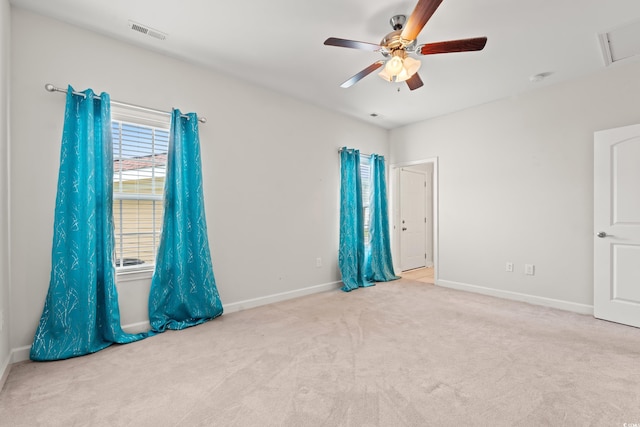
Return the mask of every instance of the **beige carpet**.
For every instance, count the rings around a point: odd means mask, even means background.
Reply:
[[[346,293],[328,292],[227,315],[206,324],[178,332],[170,332],[130,345],[114,346],[92,355],[60,362],[15,364],[0,395],[0,426],[474,426],[622,426],[640,422],[640,329],[599,321],[586,316],[442,288],[404,279]]]

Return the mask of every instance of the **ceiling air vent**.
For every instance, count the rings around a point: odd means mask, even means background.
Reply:
[[[154,29],[150,27],[133,21],[129,21],[129,27],[133,30],[157,39],[162,40],[166,40],[167,34],[160,31]]]
[[[615,62],[634,57],[640,56],[640,21],[611,30],[611,31],[599,34],[600,41],[605,63],[608,66]]]

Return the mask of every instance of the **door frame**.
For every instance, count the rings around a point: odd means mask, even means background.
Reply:
[[[437,285],[439,278],[439,209],[438,200],[439,188],[438,157],[424,159],[407,162],[395,163],[390,165],[389,181],[390,183],[389,187],[390,198],[391,238],[392,254],[394,262],[394,270],[399,273],[401,270],[400,259],[401,261],[401,233],[398,231],[401,229],[400,218],[400,202],[401,192],[399,191],[400,179],[400,168],[426,164],[432,164],[433,170],[431,194],[432,212],[432,227],[431,231],[432,241],[434,281]],[[428,233],[428,227],[424,231]]]
[[[632,141],[637,142],[640,135],[640,124],[598,131],[594,132],[594,219],[594,244],[593,248],[594,288],[593,314],[596,318],[640,328],[640,301],[633,299],[618,298],[616,290],[623,291],[618,286],[618,280],[625,276],[617,269],[618,254],[617,249],[628,247],[638,247],[639,234],[636,228],[626,228],[630,225],[638,227],[637,222],[616,221],[612,205],[616,188],[616,167],[614,147]],[[600,231],[605,234],[599,236]]]
[[[426,184],[428,175],[430,176],[431,172],[427,173],[427,170],[415,169],[412,167],[402,167],[398,169],[399,173],[398,177],[399,181],[398,191],[399,197],[399,201],[398,220],[400,221],[399,246],[399,260],[400,272],[409,270],[429,267],[433,267],[433,246],[430,238],[432,234],[428,228],[426,219],[423,224],[424,230],[421,237],[422,243],[421,266],[407,268],[405,262],[407,253],[403,253],[406,248],[405,242],[406,233],[402,232],[407,225],[403,221],[412,215],[404,210],[407,204],[404,198],[405,190],[403,187],[405,174],[412,174],[420,177],[421,181],[420,190],[422,198],[422,207],[423,213],[422,217],[426,218],[428,216],[432,222],[432,212],[427,210],[432,206],[431,200],[427,199],[427,189]],[[418,204],[410,203],[413,208],[418,208]],[[427,262],[427,251],[430,255],[429,264]],[[432,185],[432,178],[429,178],[430,185]],[[426,250],[428,245],[431,246],[429,251]]]

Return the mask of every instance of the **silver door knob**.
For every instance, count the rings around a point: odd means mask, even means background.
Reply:
[[[603,231],[596,233],[597,237],[601,238],[605,238],[607,235],[607,233]]]

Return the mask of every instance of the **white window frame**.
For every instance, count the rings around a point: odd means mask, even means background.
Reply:
[[[369,213],[370,205],[371,179],[370,156],[365,154],[360,154],[360,168],[359,172],[361,180],[363,207],[363,219],[364,235],[365,247],[369,245],[369,220],[370,216]]]
[[[111,118],[112,122],[120,122],[145,127],[170,131],[170,123],[171,117],[169,114],[157,113],[125,106],[112,104],[111,109]],[[155,265],[155,259],[154,262],[128,266],[122,266],[116,265],[116,271],[119,281],[125,280],[135,280],[139,278],[150,278],[153,273]],[[150,200],[160,204],[164,203],[164,191],[160,194],[139,194],[123,193],[117,192],[114,182],[113,203],[114,212],[118,209],[121,200]],[[159,221],[159,223],[154,225],[154,229],[162,229],[162,216],[157,218],[154,211],[154,221]],[[115,248],[117,254],[121,253],[120,248]],[[160,234],[158,237],[158,241],[156,246],[159,245]],[[117,224],[114,224],[114,228],[118,229]],[[116,156],[114,152],[114,161],[116,160]],[[119,263],[118,258],[115,263]]]

